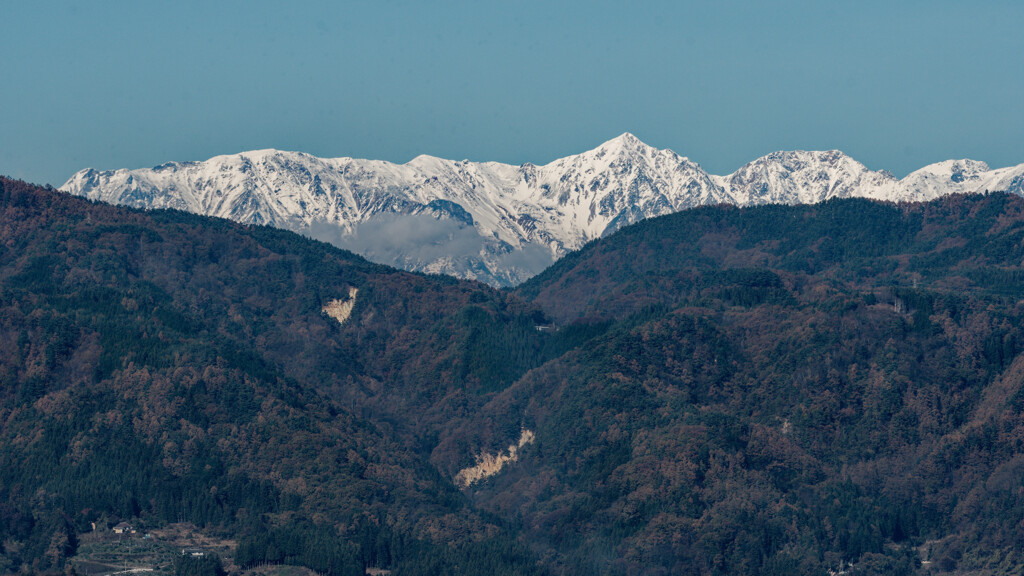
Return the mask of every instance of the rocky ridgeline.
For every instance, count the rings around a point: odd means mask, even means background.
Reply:
[[[173,162],[149,169],[102,171],[87,169],[74,174],[61,190],[95,200],[147,209],[170,208],[292,230],[352,250],[370,259],[409,270],[447,274],[503,286],[517,284],[537,274],[567,252],[639,220],[699,206],[726,203],[740,205],[814,203],[832,198],[861,197],[892,201],[924,201],[948,194],[993,191],[1024,192],[1024,165],[994,170],[981,162],[957,159],[930,165],[899,179],[884,171],[873,171],[838,150],[773,152],[724,177],[708,174],[700,165],[671,151],[654,148],[626,133],[582,154],[559,159],[543,166],[460,161],[420,156],[405,164],[347,158],[325,159],[302,153],[265,150],[216,157],[204,162]]]

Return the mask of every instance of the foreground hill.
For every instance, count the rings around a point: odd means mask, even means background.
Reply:
[[[265,150],[215,157],[203,162],[169,163],[149,169],[102,171],[87,169],[74,174],[61,189],[86,198],[141,208],[171,208],[293,230],[357,252],[373,260],[411,270],[449,274],[504,286],[519,284],[567,253],[630,223],[699,206],[727,203],[742,206],[772,203],[813,203],[834,198],[861,197],[893,201],[927,201],[947,194],[992,191],[1024,192],[1024,165],[991,171],[982,161],[952,160],[921,168],[901,180],[884,171],[873,171],[839,151],[790,151],[773,153],[746,164],[729,176],[711,176],[695,162],[672,151],[653,148],[627,133],[584,153],[559,159],[543,166],[460,161],[420,156],[405,164],[347,158],[323,159],[301,153]]]
[[[618,566],[624,573],[659,573],[649,566],[660,566],[668,573],[819,573],[853,561],[856,573],[913,573],[919,559],[931,570],[1010,575],[1022,570],[1024,534],[1024,317],[1024,201],[1017,196],[950,197],[927,204],[893,206],[860,200],[833,201],[810,207],[710,208],[644,221],[571,255],[517,290],[564,322],[580,318],[605,319],[613,328],[584,347],[529,373],[482,411],[482,417],[513,417],[536,431],[537,447],[517,473],[498,477],[473,495],[483,506],[524,519],[524,530],[582,563]]]
[[[160,527],[184,521],[235,542],[231,567],[289,563],[331,574],[355,574],[372,565],[400,574],[810,574],[1019,573],[1024,565],[1024,321],[1024,199],[1013,195],[950,196],[924,205],[841,200],[811,206],[707,207],[644,221],[585,246],[516,290],[500,292],[478,283],[397,271],[291,233],[170,211],[139,212],[97,204],[10,180],[0,180],[0,518],[3,571],[63,569],[92,521],[130,520]]]
[[[503,527],[473,511],[463,496],[418,453],[405,424],[386,422],[391,410],[429,420],[429,410],[408,411],[393,398],[417,403],[422,396],[439,395],[423,406],[441,406],[454,385],[463,392],[462,409],[472,409],[474,389],[495,385],[490,372],[472,365],[477,353],[466,349],[467,331],[458,324],[458,312],[470,301],[508,325],[519,317],[500,294],[485,286],[412,275],[371,264],[356,256],[288,233],[171,212],[136,213],[0,178],[0,574],[21,569],[58,570],[75,554],[77,534],[91,530],[91,522],[121,519],[152,526],[184,521],[229,535],[240,543],[236,565],[270,561],[300,563],[327,574],[362,574],[365,564],[401,567],[408,573],[438,573],[471,563],[481,573],[530,573],[535,562],[517,548]],[[354,294],[359,326],[344,325],[321,312],[325,304]],[[474,344],[489,345],[486,335],[476,335]]]

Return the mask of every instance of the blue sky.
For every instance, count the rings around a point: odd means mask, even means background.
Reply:
[[[781,149],[841,149],[873,169],[887,169],[900,176],[921,166],[949,158],[971,157],[999,167],[1024,161],[1024,2],[881,1],[645,2],[399,2],[384,0],[349,2],[145,2],[5,2],[0,9],[0,80],[0,173],[58,186],[78,168],[134,168],[262,148],[299,150],[322,156],[349,156],[405,162],[421,153],[457,159],[542,163],[591,148],[629,130],[648,143],[691,157],[713,173],[728,173],[756,157]]]

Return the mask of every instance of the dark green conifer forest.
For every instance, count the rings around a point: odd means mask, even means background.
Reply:
[[[1018,574],[1024,562],[1024,198],[1003,194],[952,196],[921,205],[838,199],[813,206],[707,207],[641,222],[586,246],[514,290],[498,291],[482,284],[397,271],[291,233],[169,211],[140,212],[94,203],[22,182],[0,178],[0,573],[62,573],[75,568],[83,538],[96,522],[128,521],[153,528],[182,523],[233,542],[229,557],[180,558],[170,570],[178,574],[217,574],[276,565],[304,566],[321,574],[363,574],[368,566],[404,574],[822,574],[842,568],[853,574]],[[534,435],[498,473],[468,485],[455,481],[458,472],[515,444],[525,429]],[[342,324],[321,309],[357,289],[351,316]]]

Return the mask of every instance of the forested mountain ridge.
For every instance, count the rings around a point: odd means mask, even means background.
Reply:
[[[540,303],[564,319],[590,315],[618,317],[652,304],[668,304],[679,298],[692,298],[705,285],[739,284],[764,288],[781,287],[776,280],[753,272],[770,270],[804,281],[811,279],[827,280],[830,286],[859,289],[927,285],[944,290],[972,289],[991,294],[1020,294],[1019,231],[1022,207],[1012,195],[977,196],[952,195],[933,202],[892,204],[855,199],[836,200],[800,207],[775,205],[746,209],[727,207],[698,208],[681,214],[645,220],[609,238],[591,243],[515,289],[524,299]]]
[[[515,291],[497,291],[482,284],[397,271],[291,233],[175,212],[140,212],[101,205],[3,178],[0,187],[0,537],[5,571],[62,569],[87,523],[102,515],[157,524],[183,519],[238,539],[235,566],[264,562],[301,564],[329,574],[354,574],[370,565],[390,567],[394,573],[820,574],[841,568],[855,574],[1020,573],[1024,518],[1024,323],[1024,199],[1008,194],[954,196],[921,205],[835,200],[814,206],[708,207],[645,221],[589,244]],[[456,489],[458,472],[517,443],[527,429],[531,439],[499,473]],[[355,288],[358,296],[344,325],[320,311]]]

